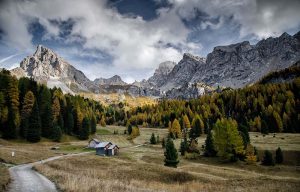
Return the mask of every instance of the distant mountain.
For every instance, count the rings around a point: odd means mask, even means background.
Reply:
[[[120,76],[116,75],[112,76],[114,77],[109,78],[105,79],[107,78],[97,78],[92,82],[96,85],[127,85],[127,83],[122,80]]]
[[[41,83],[47,84],[47,86],[52,87],[56,86],[61,88],[65,92],[71,93],[81,91],[89,91],[87,87],[90,87],[90,80],[80,71],[75,68],[56,54],[52,50],[42,46],[43,45],[38,45],[38,46],[34,54],[23,59],[20,64],[20,67],[11,70],[11,73],[19,77],[25,76],[26,77],[31,77],[37,81]]]
[[[214,48],[212,52],[208,54],[206,58],[195,56],[188,53],[184,54],[182,59],[178,64],[169,61],[161,63],[152,76],[147,80],[128,84],[121,79],[121,77],[116,75],[108,79],[100,78],[91,81],[80,71],[64,60],[51,50],[40,45],[37,48],[36,52],[31,56],[26,57],[20,64],[20,67],[13,69],[11,72],[18,77],[24,76],[31,77],[40,82],[46,84],[50,87],[56,86],[62,88],[64,92],[68,92],[75,93],[80,91],[100,93],[127,93],[133,96],[148,96],[174,98],[194,98],[206,93],[225,87],[238,88],[257,82],[269,73],[287,68],[296,62],[300,60],[300,31],[293,36],[284,33],[279,37],[275,38],[271,37],[260,41],[255,45],[251,45],[247,40],[243,42],[226,46],[218,46]]]

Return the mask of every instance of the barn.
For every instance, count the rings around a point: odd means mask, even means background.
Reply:
[[[90,140],[88,144],[88,148],[95,148],[98,143],[99,145],[100,141],[97,139],[94,138]]]
[[[119,151],[119,147],[116,145],[112,144],[108,149],[107,151],[107,155],[110,156],[117,155]]]
[[[103,156],[108,155],[108,148],[113,144],[110,142],[101,142],[95,146],[96,151],[96,155],[99,155]]]

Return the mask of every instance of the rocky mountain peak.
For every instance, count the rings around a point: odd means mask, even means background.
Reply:
[[[126,85],[127,83],[123,81],[121,77],[119,75],[115,75],[109,78],[96,78],[93,82],[95,83],[93,84],[100,85]]]
[[[183,60],[193,60],[198,61],[205,62],[206,59],[203,57],[196,56],[189,53],[184,53],[183,58]]]

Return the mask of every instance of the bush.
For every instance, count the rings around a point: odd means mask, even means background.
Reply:
[[[156,144],[157,143],[154,133],[152,133],[150,140],[150,144]]]
[[[278,147],[278,149],[276,151],[276,155],[275,159],[277,164],[279,164],[283,163],[283,155],[282,151],[280,147]]]
[[[262,165],[269,166],[273,166],[275,165],[272,154],[270,151],[266,150],[264,154],[263,160],[262,161]]]

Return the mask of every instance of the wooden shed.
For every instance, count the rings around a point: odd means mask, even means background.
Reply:
[[[94,138],[90,140],[88,144],[88,148],[95,148],[96,146],[97,145],[101,142],[97,139]]]
[[[112,144],[108,149],[107,151],[107,155],[110,156],[117,155],[119,151],[119,147],[116,145]]]
[[[96,152],[97,155],[101,155],[103,156],[108,155],[108,148],[113,144],[110,142],[101,142],[95,146]]]

